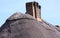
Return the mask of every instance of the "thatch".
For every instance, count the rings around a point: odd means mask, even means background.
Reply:
[[[60,32],[55,28],[57,27],[55,27],[51,24],[43,20],[41,22],[36,20],[36,19],[31,16],[27,14],[16,13],[14,14],[6,20],[6,21],[2,26],[0,29],[0,38],[60,38]]]

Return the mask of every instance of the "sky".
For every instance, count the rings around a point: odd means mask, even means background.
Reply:
[[[41,6],[41,15],[42,19],[54,25],[60,25],[60,0],[0,0],[0,26],[2,26],[5,22],[7,18],[8,20],[8,16],[9,17],[16,12],[26,13],[24,12],[26,12],[25,3],[27,2],[31,2],[35,1],[39,3]]]

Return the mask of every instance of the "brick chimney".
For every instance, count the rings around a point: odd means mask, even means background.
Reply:
[[[37,19],[35,20],[41,21],[41,6],[36,2],[30,2],[26,3],[26,13],[31,15],[35,18]]]

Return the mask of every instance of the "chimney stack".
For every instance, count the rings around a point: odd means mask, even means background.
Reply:
[[[35,18],[37,19],[35,20],[41,21],[41,7],[38,3],[34,1],[35,2],[30,2],[26,3],[26,14],[30,14],[31,15]]]

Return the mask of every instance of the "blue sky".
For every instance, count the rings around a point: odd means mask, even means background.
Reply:
[[[50,23],[54,25],[60,25],[60,0],[0,0],[0,26],[5,23],[6,19],[10,16],[16,12],[26,13],[24,12],[26,12],[25,8],[25,4],[26,2],[37,1],[41,6],[42,7],[41,12],[42,19],[43,19]]]

